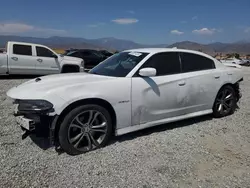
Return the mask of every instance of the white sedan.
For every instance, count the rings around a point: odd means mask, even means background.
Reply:
[[[120,135],[158,125],[212,113],[214,117],[222,117],[234,113],[237,103],[241,96],[239,86],[239,82],[243,81],[243,75],[240,67],[228,67],[212,57],[200,52],[173,48],[152,49],[137,49],[124,51],[113,55],[95,67],[88,73],[75,73],[45,76],[33,79],[9,90],[6,94],[14,100],[16,106],[15,115],[18,123],[21,127],[29,132],[36,134],[36,130],[46,129],[49,133],[52,143],[58,143],[64,151],[72,155],[83,153],[106,145],[113,134]]]

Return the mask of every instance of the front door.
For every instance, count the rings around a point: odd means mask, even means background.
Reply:
[[[187,101],[185,100],[186,96],[186,90],[187,90],[184,79],[182,79],[180,66],[179,55],[177,52],[165,52],[156,54],[149,58],[139,70],[142,68],[150,67],[155,68],[157,72],[155,77],[142,77],[138,75],[138,71],[132,78],[132,125],[136,125],[151,122],[155,122],[169,118],[179,116],[185,114],[185,108]]]
[[[55,58],[55,54],[50,50],[47,48],[40,46],[36,46],[36,73],[40,75],[53,74],[60,73],[60,67],[59,63],[58,58]]]

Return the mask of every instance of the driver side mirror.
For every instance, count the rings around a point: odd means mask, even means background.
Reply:
[[[156,69],[154,68],[143,68],[139,70],[139,75],[145,77],[151,77],[156,75]]]

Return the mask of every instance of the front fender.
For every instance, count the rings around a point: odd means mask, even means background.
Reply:
[[[64,99],[64,103],[59,106],[58,105],[55,109],[55,113],[58,115],[59,115],[70,105],[78,101],[84,100],[85,99],[96,98],[104,100],[106,99],[104,99],[97,95],[93,93],[86,93],[80,96],[73,96],[69,99],[65,100],[64,98],[66,97],[62,96],[59,96]],[[106,100],[108,102],[110,101],[108,101]]]
[[[113,108],[116,114],[117,120],[117,129],[125,127],[132,125],[131,124],[131,80],[126,78],[122,79],[116,84],[116,80],[107,84],[90,84],[83,86],[71,86],[64,90],[57,92],[58,96],[63,99],[64,103],[60,104],[60,106],[56,106],[55,110],[56,114],[60,115],[68,106],[76,102],[81,100],[94,98],[103,100],[108,102]]]

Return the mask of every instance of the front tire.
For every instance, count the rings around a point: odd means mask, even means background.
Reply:
[[[223,86],[219,91],[216,97],[213,108],[213,116],[217,118],[225,117],[226,116],[230,115],[234,113],[237,106],[237,100],[236,93],[233,87],[229,85],[225,85],[227,86]]]
[[[111,136],[112,130],[112,123],[110,115],[108,111],[104,108],[98,105],[84,105],[75,108],[68,113],[62,122],[59,131],[59,142],[62,149],[67,153],[71,155],[76,155],[88,152],[89,151],[105,146],[109,140]]]

